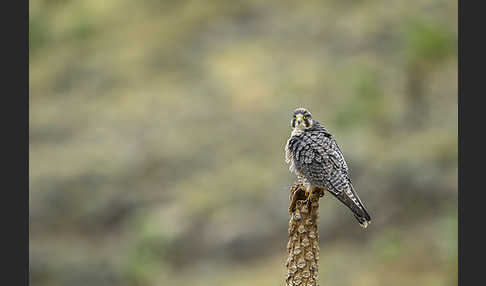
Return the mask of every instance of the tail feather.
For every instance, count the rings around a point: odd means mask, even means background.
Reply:
[[[363,228],[367,228],[370,223],[371,223],[371,219],[369,215],[365,216],[366,217],[359,216],[355,214],[356,215],[354,215],[358,222],[361,226]],[[365,212],[367,215],[366,211]]]
[[[371,221],[371,218],[364,205],[355,191],[353,185],[349,184],[350,188],[342,192],[330,192],[352,211],[355,217],[362,228],[367,228]],[[347,194],[350,193],[351,195]]]

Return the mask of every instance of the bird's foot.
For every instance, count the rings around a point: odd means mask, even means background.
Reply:
[[[310,202],[310,197],[311,199],[312,192],[310,191],[307,196],[306,201],[306,202]]]
[[[308,191],[307,193],[306,202],[311,202],[311,198],[312,194],[316,193],[318,196],[318,198],[323,197],[325,189],[320,187],[311,187]]]

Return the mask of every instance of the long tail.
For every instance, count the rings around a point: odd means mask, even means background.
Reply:
[[[360,199],[351,183],[348,183],[349,187],[342,192],[336,193],[338,192],[329,191],[344,204],[353,212],[355,217],[361,226],[361,227],[365,228],[371,223],[371,218],[364,205]]]

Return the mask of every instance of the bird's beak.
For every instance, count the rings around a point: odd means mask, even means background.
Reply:
[[[296,124],[299,125],[303,122],[303,116],[299,114],[298,116],[297,114],[296,120]]]

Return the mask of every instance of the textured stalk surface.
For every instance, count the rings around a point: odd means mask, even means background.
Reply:
[[[319,198],[324,195],[322,190],[313,192],[310,198],[310,202],[306,201],[306,188],[300,183],[296,183],[291,187],[289,196],[290,202],[289,211],[290,217],[288,233],[289,233],[289,240],[287,246],[288,257],[286,263],[287,271],[286,282],[288,286],[300,285],[305,286],[318,286],[317,280],[318,276],[319,246],[318,219],[319,213]]]

